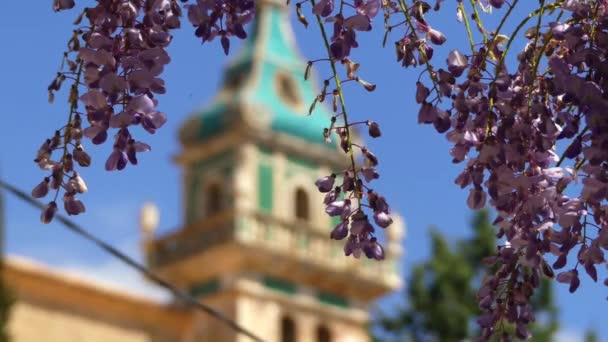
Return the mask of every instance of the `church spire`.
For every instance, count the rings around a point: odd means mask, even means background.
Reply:
[[[319,154],[327,154],[329,149],[337,152],[336,143],[326,144],[323,135],[323,129],[329,127],[331,114],[324,106],[319,105],[308,115],[310,105],[319,92],[314,76],[307,81],[303,77],[306,66],[306,62],[297,49],[289,18],[288,7],[280,0],[259,0],[256,16],[249,36],[227,67],[223,83],[218,95],[213,103],[202,111],[195,113],[182,127],[180,138],[185,147],[198,145],[244,126],[244,133],[255,138],[263,137],[272,140],[274,145],[277,141],[294,146],[300,143],[313,144],[313,150],[320,149]],[[333,156],[340,161],[340,156]]]

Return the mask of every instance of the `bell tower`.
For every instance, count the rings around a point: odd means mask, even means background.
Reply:
[[[381,262],[344,257],[343,242],[330,240],[329,234],[335,223],[324,214],[321,195],[313,184],[318,177],[343,170],[347,164],[346,158],[334,143],[326,144],[321,132],[330,124],[330,113],[320,104],[309,117],[308,108],[317,93],[313,80],[303,81],[303,73],[306,65],[296,48],[284,0],[259,0],[253,29],[244,45],[227,67],[221,89],[210,105],[203,110],[193,112],[180,129],[180,139],[183,149],[175,159],[183,170],[183,226],[164,236],[149,235],[144,244],[149,265],[162,276],[222,311],[269,342],[367,342],[367,303],[400,286],[397,262],[401,254],[401,240],[405,228],[397,215],[387,237],[386,260]],[[248,341],[210,318],[202,315],[195,318],[186,341]]]

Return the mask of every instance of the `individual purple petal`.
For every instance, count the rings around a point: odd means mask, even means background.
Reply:
[[[236,23],[235,25],[234,23],[234,31],[236,36],[241,39],[246,39],[247,37],[247,33],[244,28],[240,23]]]
[[[227,55],[229,54],[230,44],[230,40],[224,35],[223,35],[220,40],[221,40],[221,44],[225,55]]]
[[[384,260],[385,258],[385,254],[384,250],[381,245],[377,242],[376,238],[372,238],[372,239],[363,245],[363,250],[367,258],[371,259],[380,260]]]
[[[105,167],[107,171],[117,170],[115,169],[121,170],[125,167],[127,162],[127,158],[126,154],[122,151],[116,150],[114,150],[110,155],[106,162]]]
[[[380,175],[379,174],[373,167],[364,167],[361,169],[361,173],[366,181],[368,183],[375,179],[378,179]]]
[[[359,6],[357,6],[357,11],[358,13],[366,16],[369,18],[374,18],[377,14],[380,8],[380,0],[369,0]]]
[[[114,72],[112,72],[104,75],[99,81],[99,87],[109,94],[115,93],[119,93],[126,89],[126,82],[124,78],[119,76]]]
[[[352,212],[351,200],[345,200],[344,203],[344,205],[341,216],[343,220],[345,220],[349,217]]]
[[[154,82],[155,74],[150,71],[146,69],[138,69],[140,70],[135,70],[128,74],[128,81],[131,89],[146,89],[151,87]],[[140,93],[142,92],[137,92]]]
[[[106,98],[103,94],[96,90],[90,90],[84,94],[80,97],[80,100],[87,106],[89,106],[95,109],[101,109],[107,106],[107,102]]]
[[[352,235],[366,236],[374,231],[374,229],[369,222],[367,216],[359,212],[353,216],[353,218],[351,222],[351,226],[350,231]]]
[[[93,144],[100,144],[106,141],[107,137],[107,131],[105,128],[98,126],[91,126],[86,128],[85,128],[84,132],[83,130],[84,135],[92,140]]]
[[[166,123],[167,119],[165,114],[161,112],[154,111],[144,115],[142,122],[142,126],[150,133],[155,133],[156,129],[160,128]]]
[[[468,60],[466,56],[463,55],[460,51],[456,50],[452,50],[448,55],[447,59],[448,69],[450,73],[457,77],[461,76],[468,64]]]
[[[137,96],[130,99],[127,106],[127,110],[133,113],[139,113],[146,114],[153,111],[155,104],[153,100],[146,94]]]
[[[353,235],[351,235],[347,240],[347,241],[344,246],[344,252],[346,256],[348,256],[352,255],[356,258],[359,258],[361,254],[361,245],[357,240],[357,238]]]
[[[596,271],[595,265],[590,263],[591,264],[585,264],[585,270],[590,277],[594,282],[597,282],[598,278],[597,273],[597,269]]]
[[[569,283],[571,282],[575,275],[576,270],[572,270],[568,271],[559,273],[556,277],[556,280],[561,283]]]
[[[316,183],[315,184],[320,192],[325,193],[329,192],[333,188],[336,177],[335,173],[330,175],[331,176],[327,176],[317,179]]]
[[[496,8],[500,9],[505,2],[505,0],[489,0],[490,5]]]
[[[486,193],[481,189],[471,189],[468,196],[467,203],[469,207],[470,208],[475,210],[483,208],[485,206],[486,198]]]
[[[138,141],[136,142],[134,142],[133,145],[135,149],[136,152],[146,152],[151,150],[150,144],[149,146],[148,144]]]
[[[88,45],[94,49],[103,49],[110,50],[113,44],[113,40],[109,37],[104,34],[102,34],[98,32],[92,32],[89,36],[87,40]]]
[[[367,121],[368,129],[368,133],[372,138],[376,138],[381,136],[381,132],[379,128],[379,125],[374,121]]]
[[[420,82],[416,82],[416,102],[420,104],[423,103],[430,94],[430,90]]]
[[[129,112],[123,111],[118,114],[114,115],[110,118],[109,125],[110,127],[115,128],[120,128],[125,127],[132,124],[134,120],[135,116]]]
[[[580,285],[580,279],[578,275],[578,273],[575,269],[575,273],[570,282],[569,288],[569,292],[572,293],[573,293],[577,290]]]
[[[63,200],[64,204],[64,208],[67,214],[70,215],[77,215],[86,211],[83,203],[72,195],[65,194]]]
[[[371,166],[377,166],[378,164],[378,160],[376,156],[371,152],[368,150],[364,148],[361,150],[367,160]]]
[[[429,36],[432,43],[436,45],[442,45],[447,39],[443,33],[437,30],[431,28],[428,32],[428,36]]]
[[[138,162],[136,154],[137,152],[132,144],[131,144],[127,147],[126,152],[128,161],[133,165],[137,165]]]
[[[340,60],[347,56],[348,54],[347,52],[348,50],[343,40],[339,40],[331,44],[330,49],[333,58]]]
[[[346,203],[344,203],[348,200],[344,200],[342,201],[337,201],[333,202],[326,206],[325,211],[329,216],[341,216],[345,208]]]
[[[40,198],[44,197],[48,194],[49,190],[49,185],[50,179],[46,176],[41,183],[40,183],[35,187],[34,188],[31,193],[32,197],[36,198]]]
[[[423,123],[427,124],[434,123],[437,117],[437,112],[434,106],[430,103],[426,103],[425,101],[420,107],[418,114],[418,123]]]
[[[379,226],[383,228],[387,228],[389,226],[393,223],[393,220],[389,214],[385,212],[375,212],[373,216],[375,223]]]
[[[337,225],[335,227],[330,234],[330,238],[336,240],[341,240],[345,238],[348,234],[349,230],[347,224],[343,221],[342,221]]]
[[[46,224],[51,222],[57,210],[57,204],[53,201],[49,203],[48,203],[43,210],[40,217],[41,221],[41,222]]]
[[[420,64],[424,64],[426,62],[431,60],[434,54],[434,50],[433,47],[427,44],[424,44],[423,48],[424,52],[424,54],[419,51],[418,50],[419,56],[419,62]]]
[[[345,29],[349,29],[361,31],[367,31],[371,30],[371,22],[368,16],[361,14],[356,14],[345,19],[344,22],[344,27]]]
[[[335,188],[331,190],[325,195],[323,203],[326,205],[327,205],[333,202],[337,199],[337,197],[341,191],[338,189]]]
[[[321,17],[326,17],[330,15],[334,8],[334,1],[332,0],[319,0],[315,5],[312,10],[313,14],[323,16]]]
[[[75,3],[74,0],[54,0],[53,3],[53,9],[55,12],[66,9],[70,9],[74,7]]]

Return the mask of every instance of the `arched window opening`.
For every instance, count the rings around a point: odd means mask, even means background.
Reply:
[[[222,203],[223,199],[221,186],[217,183],[212,183],[207,187],[206,194],[205,212],[207,216],[211,216],[221,211],[222,209]]]
[[[302,188],[298,188],[295,193],[295,215],[297,219],[308,221],[310,217],[309,206],[309,200],[307,192]]]
[[[328,327],[324,325],[321,325],[317,327],[317,342],[331,342],[331,333]]]
[[[293,106],[298,106],[302,103],[298,91],[297,86],[293,78],[289,74],[285,73],[279,73],[276,77],[276,84],[279,96],[284,99],[287,104]]]
[[[296,329],[294,321],[289,317],[286,316],[281,319],[281,342],[295,342],[296,338]]]

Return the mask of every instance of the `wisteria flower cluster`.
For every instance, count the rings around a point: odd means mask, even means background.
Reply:
[[[515,0],[508,4],[504,1],[490,1],[481,9],[506,7],[503,19],[495,31],[485,29],[473,0],[473,14],[469,19],[463,1],[458,6],[458,18],[466,25],[471,50],[454,49],[448,54],[445,69],[428,66],[430,86],[418,81],[415,97],[420,106],[418,122],[432,125],[440,133],[444,133],[453,146],[450,152],[454,163],[465,163],[464,170],[456,179],[456,184],[469,190],[467,205],[474,210],[489,204],[497,210],[496,226],[505,243],[494,257],[486,260],[498,270],[485,279],[477,296],[483,313],[478,319],[483,339],[490,339],[506,321],[515,325],[517,338],[526,339],[531,335],[527,327],[535,319],[530,300],[542,277],[553,277],[557,270],[566,269],[555,276],[557,281],[568,284],[571,293],[580,286],[580,270],[594,281],[598,280],[597,267],[606,267],[604,252],[608,247],[608,134],[607,54],[608,42],[608,5],[602,1],[539,1],[539,7],[531,13],[506,37],[500,30],[519,2]],[[510,72],[505,63],[512,41],[520,34],[529,42],[517,56],[517,65]],[[474,21],[483,42],[474,42],[470,20]],[[413,47],[398,52],[398,59],[413,53]],[[423,16],[414,17],[418,27],[427,24]],[[528,31],[520,32],[529,21]],[[575,260],[575,264],[568,263],[569,256]]]
[[[351,133],[355,126],[366,125],[370,137],[377,138],[382,135],[377,122],[369,120],[358,122],[349,122],[343,89],[345,82],[353,81],[364,87],[367,91],[374,91],[376,86],[357,76],[359,65],[348,57],[352,48],[357,48],[356,31],[371,31],[371,21],[379,12],[381,5],[380,0],[355,1],[350,7],[353,13],[347,14],[345,6],[346,2],[342,2],[339,9],[335,11],[333,0],[304,0],[295,4],[300,21],[307,26],[308,22],[302,11],[302,5],[310,3],[312,15],[316,18],[326,49],[327,57],[308,62],[304,78],[307,79],[313,63],[326,62],[330,64],[332,75],[324,81],[323,89],[314,100],[309,112],[313,110],[317,102],[324,102],[327,98],[331,98],[331,107],[334,113],[329,126],[323,133],[327,142],[331,142],[332,137],[339,139],[339,145],[350,160],[350,167],[339,174],[332,174],[317,180],[316,184],[320,192],[325,193],[324,203],[326,213],[330,216],[339,218],[339,222],[331,232],[330,237],[336,240],[346,239],[343,250],[346,256],[352,255],[358,259],[362,254],[371,259],[380,260],[385,259],[385,251],[375,235],[375,229],[370,220],[370,214],[377,227],[386,228],[394,222],[390,215],[390,209],[385,197],[372,189],[369,184],[380,176],[377,170],[378,158],[359,141],[355,142]],[[328,37],[323,22],[331,23],[334,33]],[[346,79],[341,79],[337,70],[339,66],[344,68]],[[333,83],[334,89],[329,88]]]
[[[84,204],[75,196],[87,190],[85,184],[75,169],[75,163],[82,168],[91,165],[91,157],[85,152],[82,140],[87,137],[94,145],[106,142],[110,131],[114,129],[113,149],[104,166],[108,171],[124,169],[128,163],[137,164],[137,153],[151,150],[150,146],[134,139],[131,133],[133,126],[141,126],[149,133],[155,133],[166,121],[165,114],[157,110],[156,95],[165,93],[164,81],[159,77],[170,60],[166,50],[172,39],[170,31],[180,27],[181,8],[175,0],[146,1],[142,0],[124,1],[100,0],[95,7],[85,9],[74,24],[79,25],[85,17],[89,24],[75,30],[64,56],[61,69],[49,87],[49,101],[53,101],[55,92],[59,90],[65,82],[70,82],[69,99],[70,109],[68,123],[42,145],[35,160],[41,169],[50,171],[50,175],[34,188],[32,195],[37,198],[45,197],[51,189],[55,191],[54,198],[42,213],[41,220],[46,223],[50,222],[57,209],[57,197],[62,189],[65,211],[70,215],[76,215],[85,211]],[[69,0],[56,0],[53,5],[55,11],[72,8],[75,4]]]
[[[404,37],[395,42],[397,60],[404,68],[422,66],[427,77],[417,79],[415,99],[419,105],[418,122],[431,125],[454,145],[450,152],[454,163],[467,163],[455,183],[469,190],[467,205],[477,210],[488,204],[496,208],[498,236],[505,239],[496,256],[487,260],[497,270],[484,280],[477,299],[484,314],[478,320],[484,341],[501,332],[505,322],[515,325],[515,336],[523,340],[531,337],[527,326],[535,320],[530,301],[543,276],[568,284],[572,293],[580,286],[579,270],[583,271],[594,281],[598,280],[598,267],[606,267],[604,252],[608,247],[608,135],[608,102],[606,74],[608,39],[608,2],[602,1],[567,0],[563,1],[539,0],[539,7],[527,16],[507,36],[502,30],[519,2],[469,0],[468,7],[463,0],[457,2],[456,19],[464,24],[471,51],[459,48],[450,50],[444,67],[436,68],[432,62],[435,47],[446,44],[447,37],[426,20],[431,10],[441,10],[443,1],[436,1],[434,7],[423,1],[412,1],[411,6],[400,0],[382,2],[380,7],[384,13],[385,33],[384,42],[397,27],[404,27]],[[313,14],[334,28],[334,36],[327,40],[322,22],[318,20],[327,47],[337,88],[333,93],[343,100],[334,62],[342,59],[347,74],[352,79],[351,51],[358,46],[355,31],[371,30],[371,20],[379,10],[371,1],[341,2],[338,11],[330,0],[313,3]],[[359,206],[350,219],[350,236],[344,251],[351,253],[351,240],[368,241],[360,235],[359,220],[365,216]],[[505,63],[512,43],[520,35],[529,42],[517,56],[517,66],[510,72]],[[351,201],[326,202],[329,215],[352,212]],[[495,30],[485,29],[481,14],[493,11],[504,14]],[[351,133],[341,126],[336,130],[346,151],[352,151]],[[346,171],[342,185],[336,190],[343,190],[358,169],[353,158],[352,168]],[[332,233],[332,237],[345,238],[347,224],[344,220]],[[319,189],[324,192],[328,187],[319,186],[335,179],[334,175],[318,181]],[[360,199],[363,187],[359,187],[346,197]],[[355,9],[354,15],[344,15],[344,8]],[[576,262],[569,265],[567,257],[573,255]]]
[[[605,252],[608,248],[608,67],[608,0],[537,0],[538,7],[505,33],[522,0],[459,0],[451,2],[436,0],[433,4],[418,0],[302,0],[294,4],[299,21],[306,26],[314,19],[328,55],[308,63],[304,73],[307,78],[314,63],[328,63],[331,73],[310,109],[320,102],[330,101],[334,114],[323,134],[327,140],[336,139],[350,161],[350,167],[317,180],[316,185],[324,195],[325,212],[340,221],[330,234],[331,239],[345,240],[344,254],[381,260],[385,252],[376,237],[374,225],[384,229],[392,223],[390,209],[385,198],[371,188],[371,182],[379,178],[377,157],[353,135],[354,126],[365,126],[373,139],[382,136],[376,121],[350,122],[344,87],[348,81],[373,92],[377,86],[360,78],[353,54],[359,46],[357,35],[374,29],[382,17],[385,43],[400,34],[394,43],[397,62],[405,68],[421,67],[423,72],[416,80],[415,101],[419,104],[418,123],[431,125],[451,142],[451,161],[464,167],[455,184],[468,189],[467,205],[474,210],[490,204],[496,211],[497,234],[505,241],[487,261],[496,271],[485,278],[477,297],[483,313],[478,320],[484,340],[503,333],[504,322],[515,325],[516,338],[530,338],[528,325],[535,320],[530,300],[542,277],[551,277],[577,291],[583,273],[598,282],[598,268],[606,268]],[[136,154],[151,149],[148,145],[134,140],[130,130],[138,124],[151,134],[163,125],[166,116],[156,110],[157,95],[165,92],[161,74],[169,59],[166,48],[171,41],[171,30],[180,27],[181,6],[185,7],[196,36],[204,43],[218,38],[225,53],[229,52],[231,37],[246,38],[245,26],[255,14],[254,0],[197,0],[185,5],[173,0],[97,0],[97,5],[82,12],[90,24],[75,31],[64,58],[65,66],[48,88],[51,96],[66,82],[72,82],[69,95],[70,110],[68,123],[42,144],[35,162],[50,173],[31,193],[39,198],[56,189],[55,196],[41,216],[48,223],[57,209],[56,198],[63,188],[65,209],[70,215],[84,212],[84,205],[75,197],[87,189],[75,166],[87,167],[92,162],[80,141],[86,136],[95,144],[106,142],[109,129],[115,130],[114,149],[105,164],[108,170],[123,169],[128,163],[137,164]],[[435,50],[450,43],[447,36],[432,25],[431,12],[454,8],[456,20],[462,23],[469,47],[453,46],[447,49],[447,59],[436,64]],[[74,0],[53,0],[54,10],[73,8]],[[497,26],[488,30],[482,19],[488,15],[501,16]],[[518,39],[528,42],[522,50],[513,52],[512,43]],[[509,58],[517,60],[507,68]]]

